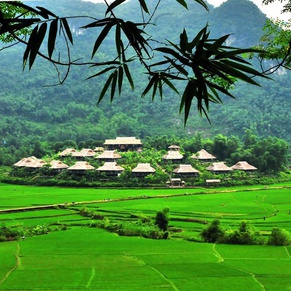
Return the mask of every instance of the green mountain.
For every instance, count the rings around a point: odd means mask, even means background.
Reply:
[[[179,98],[170,92],[163,99],[152,102],[150,97],[140,98],[146,76],[136,68],[135,78],[137,85],[133,93],[128,86],[111,104],[108,96],[97,106],[98,95],[104,84],[103,77],[84,80],[94,73],[94,68],[82,67],[74,67],[65,83],[57,87],[57,73],[52,65],[38,58],[32,71],[22,71],[22,56],[24,48],[19,45],[2,51],[0,55],[0,80],[1,84],[0,101],[0,133],[2,142],[6,145],[19,146],[34,140],[45,141],[62,141],[66,140],[85,141],[90,139],[97,140],[119,136],[135,136],[141,138],[159,135],[191,136],[197,132],[206,137],[221,133],[225,135],[233,134],[241,136],[246,128],[251,128],[254,133],[262,136],[273,135],[291,141],[289,126],[291,101],[288,95],[289,91],[290,73],[284,72],[273,76],[273,81],[259,80],[263,87],[249,86],[238,84],[234,90],[237,100],[224,99],[224,105],[212,105],[210,111],[211,124],[203,117],[199,116],[194,105],[187,126],[183,126],[183,115],[179,115]],[[153,21],[152,31],[157,39],[166,37],[175,42],[180,33],[185,27],[192,38],[207,22],[214,37],[230,34],[230,41],[233,46],[247,47],[256,44],[262,32],[262,28],[266,20],[264,15],[252,2],[245,0],[229,0],[217,8],[210,6],[209,14],[193,1],[187,11],[171,0],[164,0]],[[71,1],[63,0],[50,0],[45,2],[45,6],[60,16],[73,15],[92,15],[102,17],[100,5],[78,0]],[[72,19],[70,23],[76,38],[75,45],[72,50],[75,58],[89,59],[95,37],[93,31],[85,31],[78,29],[84,24],[82,19]],[[130,1],[119,8],[126,19],[134,19],[138,1]],[[105,52],[109,54],[114,48],[113,39],[106,42]],[[97,58],[101,59],[105,56],[100,53]],[[152,0],[150,6],[156,2]],[[33,5],[31,0],[28,4]]]

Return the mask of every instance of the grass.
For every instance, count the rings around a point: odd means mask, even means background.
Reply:
[[[200,231],[206,226],[202,222],[209,222],[218,217],[225,228],[236,228],[244,218],[256,228],[267,234],[275,225],[291,232],[291,201],[289,188],[257,187],[246,188],[240,187],[233,188],[191,189],[90,189],[19,186],[0,184],[0,210],[51,204],[56,205],[49,209],[28,209],[15,212],[0,212],[0,225],[20,227],[56,224],[66,224],[69,228],[65,231],[54,231],[46,235],[28,237],[24,240],[0,243],[0,290],[165,290],[289,290],[291,279],[291,247],[249,246],[197,243],[186,241],[190,238],[198,238]],[[135,223],[138,217],[154,217],[157,211],[165,207],[170,208],[170,227],[182,230],[172,234],[172,240],[154,240],[137,237],[122,237],[101,229],[88,227],[94,220],[90,217],[81,217],[78,211],[85,207],[90,210],[103,215],[113,222],[122,222]],[[66,201],[66,205],[57,207]]]

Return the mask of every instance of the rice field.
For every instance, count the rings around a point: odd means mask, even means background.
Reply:
[[[48,234],[28,237],[22,240],[0,243],[0,290],[190,290],[291,290],[291,246],[285,247],[229,245],[192,242],[185,238],[198,237],[205,224],[218,217],[224,227],[236,228],[242,220],[246,220],[263,233],[268,233],[275,225],[291,232],[291,192],[288,184],[283,187],[222,188],[204,189],[88,189],[19,186],[0,184],[0,225],[20,227],[27,227],[41,225],[68,225],[66,230],[53,231]],[[155,240],[138,237],[126,237],[117,235],[98,228],[87,226],[92,222],[91,218],[80,216],[79,210],[84,207],[94,211],[113,221],[134,222],[136,217],[154,217],[156,212],[165,207],[170,208],[170,227],[181,230],[171,235],[169,240]],[[40,209],[31,207],[51,205],[51,207]],[[5,212],[8,208],[16,212]],[[23,207],[27,209],[15,210]]]

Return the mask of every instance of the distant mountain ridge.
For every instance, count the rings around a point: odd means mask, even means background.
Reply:
[[[287,85],[290,81],[290,73],[279,76],[273,76],[275,81],[261,81],[263,88],[238,84],[234,90],[238,100],[225,99],[225,105],[213,105],[210,110],[211,125],[197,114],[194,104],[187,126],[183,127],[183,116],[179,114],[179,98],[169,93],[162,101],[156,99],[153,104],[149,97],[141,99],[140,94],[143,87],[142,74],[137,67],[135,78],[139,78],[134,92],[126,88],[120,97],[116,97],[112,104],[107,97],[100,105],[96,106],[98,95],[104,82],[102,78],[84,81],[94,70],[82,68],[73,68],[70,76],[64,85],[43,87],[56,83],[56,73],[52,66],[39,59],[31,72],[22,72],[21,67],[23,48],[14,48],[0,53],[1,82],[0,103],[0,137],[9,145],[16,145],[33,140],[47,141],[72,140],[80,141],[89,139],[102,140],[119,136],[135,136],[141,138],[147,136],[164,135],[190,136],[199,132],[206,136],[212,136],[218,133],[242,135],[245,128],[250,128],[258,135],[274,135],[291,141],[288,120],[291,120],[290,112],[291,104]],[[247,47],[256,44],[261,34],[266,18],[256,5],[247,0],[229,0],[215,9],[212,5],[208,14],[198,3],[190,2],[188,11],[179,6],[171,0],[163,0],[154,21],[157,26],[153,26],[152,31],[157,38],[166,36],[175,41],[184,27],[193,38],[199,30],[208,23],[211,34],[214,37],[230,34],[229,40],[232,46]],[[78,0],[48,0],[43,5],[61,16],[70,15],[87,15],[92,12],[97,17],[102,17],[100,5]],[[89,59],[95,36],[90,30],[76,35],[76,42],[82,46],[74,48],[77,57],[84,53]],[[137,6],[136,2],[131,1],[121,6],[121,12],[126,18],[131,18]],[[77,28],[82,25],[82,21],[78,19],[70,24]],[[114,47],[109,40],[106,47],[108,54]],[[156,2],[151,0],[149,6]],[[167,25],[159,27],[159,23]],[[34,3],[29,1],[30,6]],[[38,0],[36,5],[40,5]]]

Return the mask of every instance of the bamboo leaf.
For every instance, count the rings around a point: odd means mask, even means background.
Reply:
[[[148,9],[145,1],[143,0],[139,0],[139,2],[142,8],[145,12],[149,14],[149,10]]]
[[[127,0],[116,0],[111,3],[113,4],[110,4],[105,13],[106,14],[107,14],[113,10],[115,8]]]
[[[102,100],[109,87],[111,82],[112,82],[114,72],[113,74],[111,74],[105,83],[105,84],[99,96],[99,98],[97,104],[99,104]]]
[[[112,27],[112,24],[107,24],[101,32],[95,42],[92,52],[91,58],[93,58],[96,52],[102,43],[105,38]]]
[[[65,30],[67,36],[71,43],[72,45],[73,43],[73,39],[72,35],[68,22],[66,18],[61,18],[61,21]]]
[[[113,72],[112,75],[113,76],[112,79],[111,90],[110,101],[112,102],[114,98],[115,94],[117,81],[118,76],[118,72],[117,70]]]
[[[123,79],[124,73],[123,68],[121,65],[118,70],[118,90],[120,95],[122,90]]]
[[[27,46],[23,56],[23,69],[25,69],[26,64],[33,45],[34,45],[36,36],[38,31],[38,26],[36,26],[33,30],[29,38]]]
[[[55,47],[55,42],[57,34],[58,26],[58,20],[56,19],[57,20],[53,20],[50,25],[48,40],[48,56],[51,58],[52,55]]]
[[[127,65],[127,64],[122,65],[124,66],[124,71],[128,80],[129,83],[133,91],[134,87],[134,83],[132,78],[131,75],[130,71]]]
[[[38,30],[36,35],[35,36],[34,42],[31,48],[29,56],[29,68],[31,69],[32,66],[35,60],[36,56],[39,51],[41,45],[44,39],[44,37],[46,33],[47,27],[47,23],[44,23],[40,25],[39,30]]]

